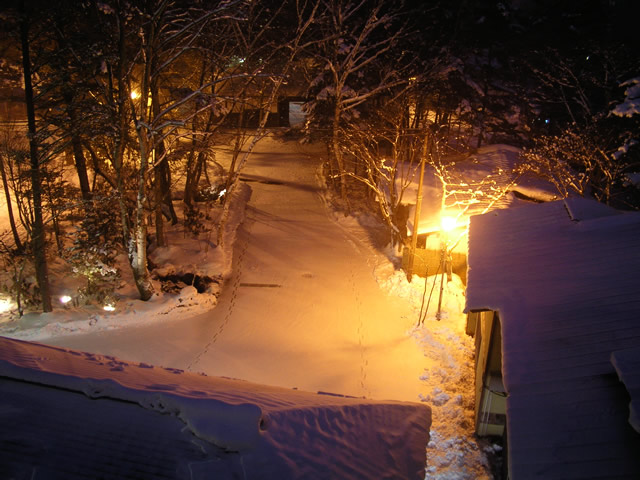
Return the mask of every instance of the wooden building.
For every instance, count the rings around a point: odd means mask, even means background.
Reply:
[[[597,202],[579,197],[542,204],[494,211],[471,218],[469,237],[469,262],[466,309],[469,314],[468,333],[476,337],[476,432],[481,435],[505,435],[510,479],[597,479],[640,478],[640,424],[638,420],[640,373],[640,213],[617,211]]]

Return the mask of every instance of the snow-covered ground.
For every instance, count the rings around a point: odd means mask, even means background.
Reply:
[[[60,306],[50,314],[29,314],[22,319],[4,322],[0,327],[0,335],[46,343],[139,362],[312,392],[329,392],[377,400],[422,401],[433,409],[433,421],[427,455],[426,479],[474,479],[490,477],[485,453],[491,446],[481,447],[473,436],[473,340],[464,334],[464,287],[457,277],[444,285],[440,320],[435,319],[440,292],[440,277],[425,280],[415,277],[410,284],[397,268],[397,259],[381,245],[379,225],[367,216],[345,218],[331,211],[318,178],[319,157],[312,147],[266,138],[259,143],[242,175],[241,188],[235,191],[232,220],[228,223],[222,247],[203,234],[195,241],[178,228],[169,233],[169,247],[156,249],[151,259],[165,271],[189,268],[205,275],[223,277],[222,290],[199,294],[189,285],[178,294],[159,294],[147,303],[135,300],[132,289],[119,291],[121,299],[112,313],[93,307]],[[430,307],[423,324],[418,325],[424,291]],[[63,295],[66,285],[53,275],[55,294]],[[216,159],[224,165],[225,155],[222,150]]]

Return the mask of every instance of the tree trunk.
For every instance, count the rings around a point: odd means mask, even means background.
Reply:
[[[48,275],[48,267],[46,257],[46,249],[42,207],[41,173],[36,136],[35,112],[33,98],[33,90],[31,80],[31,68],[29,52],[28,20],[23,9],[23,18],[20,24],[21,45],[22,49],[23,72],[25,88],[25,101],[27,109],[28,131],[30,154],[32,193],[34,216],[34,223],[32,229],[32,242],[36,275],[41,298],[43,312],[52,312]]]
[[[12,204],[6,172],[5,170],[4,159],[2,155],[0,155],[0,175],[1,173],[3,187],[7,204],[7,211],[9,219],[11,231],[13,236],[16,249],[19,254],[24,251],[24,246],[22,245],[15,221]]]
[[[156,245],[159,247],[163,247],[167,245],[165,240],[164,227],[163,213],[162,208],[163,204],[163,200],[162,183],[158,177],[160,173],[159,171],[156,171],[155,200],[155,227]]]
[[[171,170],[169,166],[168,162],[165,158],[161,165],[162,169],[162,180],[165,187],[163,190],[163,200],[164,204],[168,207],[169,212],[169,216],[171,220],[171,225],[176,225],[178,222],[178,218],[173,203],[171,191]]]
[[[340,106],[337,102],[334,111],[332,135],[332,144],[333,154],[337,167],[340,180],[340,192],[341,198],[346,207],[345,215],[349,213],[350,207],[347,192],[345,168],[344,161],[340,147],[339,136],[339,131],[341,112]]]
[[[163,205],[167,207],[172,224],[175,225],[178,220],[172,201],[170,175],[170,171],[163,139],[160,132],[160,138],[152,144],[155,175],[155,188],[156,192],[155,199],[156,203],[155,207],[156,215],[156,240],[158,246],[166,246],[166,242],[164,234]],[[160,106],[157,79],[151,81],[150,88],[152,111],[154,116],[160,115]]]
[[[200,141],[196,141],[198,128],[198,116],[195,114],[192,122],[192,133],[191,146],[188,158],[187,165],[183,200],[184,204],[192,208],[204,164],[207,159],[207,155],[204,150],[209,138],[212,134],[213,127],[215,120],[215,109],[210,109],[207,119],[206,126],[202,130],[206,132]],[[199,81],[199,84],[203,84],[207,70],[206,65],[203,65]],[[210,95],[215,96],[215,82],[211,87]],[[197,104],[194,108],[197,113],[198,108]],[[212,74],[212,81],[216,76]],[[196,149],[199,150],[196,156]]]
[[[74,100],[73,93],[66,87],[63,94],[70,125],[69,126],[70,139],[77,173],[83,201],[88,202],[91,198],[91,191],[87,171],[86,161],[82,147],[82,143],[77,131],[79,127],[75,108],[73,104]]]
[[[195,200],[197,190],[203,169],[204,163],[206,160],[206,154],[200,150],[196,156],[194,151],[195,161],[194,159],[191,163],[188,170],[184,194],[184,202],[187,206],[192,207]]]
[[[79,181],[82,197],[85,202],[89,202],[92,196],[87,170],[86,161],[81,143],[81,142],[75,133],[71,133],[71,140],[73,151],[75,165]]]
[[[138,187],[133,225],[131,225],[125,190],[123,165],[127,131],[127,111],[125,103],[129,100],[129,91],[125,82],[125,20],[123,12],[118,11],[118,40],[119,52],[117,77],[118,89],[116,96],[118,112],[118,137],[116,141],[114,156],[114,168],[116,172],[116,179],[121,220],[121,225],[124,242],[135,283],[141,299],[145,301],[150,299],[154,292],[147,266],[146,246],[147,246],[145,216],[145,207],[146,179],[148,162],[147,136],[139,122],[136,118],[136,128],[138,132],[140,151],[140,169],[138,179]],[[140,104],[146,108],[148,95],[148,84],[149,72],[147,67],[144,73]]]
[[[236,164],[242,148],[246,134],[246,130],[243,128],[245,107],[243,106],[238,118],[238,122],[232,158],[229,168],[227,178],[225,184],[225,189],[230,192],[232,184],[235,182],[236,172]]]
[[[153,133],[150,127],[150,121],[149,100],[152,86],[152,66],[154,55],[154,48],[156,28],[155,22],[153,19],[149,25],[150,29],[143,47],[145,62],[141,80],[138,115],[133,109],[134,121],[138,138],[139,158],[138,185],[134,217],[133,236],[130,243],[128,252],[134,278],[141,300],[146,301],[152,297],[154,290],[147,264],[147,237],[146,216],[148,204],[147,191],[147,178],[149,170],[150,157],[154,147]]]
[[[51,180],[51,176],[49,175],[45,177],[44,188],[48,201],[49,210],[51,215],[51,223],[53,227],[56,244],[59,255],[62,253],[63,246],[62,241],[62,236],[60,228],[59,215],[58,208],[55,202],[54,194],[52,190]],[[42,185],[42,178],[41,183]]]
[[[147,265],[147,232],[145,216],[146,198],[146,181],[148,166],[148,157],[147,138],[141,127],[138,127],[140,147],[140,169],[138,177],[138,191],[136,197],[136,208],[135,213],[133,237],[128,250],[131,265],[135,283],[140,295],[141,300],[146,301],[152,297],[154,291]]]
[[[191,207],[193,203],[194,199],[194,175],[196,166],[195,164],[196,160],[195,147],[195,140],[192,139],[192,145],[189,152],[185,169],[186,173],[185,178],[185,184],[183,192],[183,202],[187,207]],[[200,152],[198,155],[202,154]]]
[[[118,195],[118,201],[120,212],[123,245],[127,252],[130,252],[131,236],[131,231],[128,208],[127,208],[124,184],[123,173],[124,152],[126,143],[127,114],[125,102],[127,101],[128,91],[125,82],[125,37],[124,30],[125,20],[123,12],[119,9],[118,16],[118,53],[117,80],[118,88],[116,97],[118,118],[117,117],[118,132],[115,144],[114,161],[114,167],[116,174],[116,188]],[[98,158],[90,149],[94,162],[94,169],[97,164]]]

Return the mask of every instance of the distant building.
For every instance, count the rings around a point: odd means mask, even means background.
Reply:
[[[24,91],[20,88],[12,87],[0,87],[0,125],[5,126],[26,124],[26,108],[24,98]]]
[[[471,218],[469,236],[468,276],[466,308],[468,315],[467,332],[476,338],[476,432],[480,435],[504,436],[510,479],[640,478],[640,281],[640,213],[617,211],[597,202],[580,197],[541,204],[494,211]]]

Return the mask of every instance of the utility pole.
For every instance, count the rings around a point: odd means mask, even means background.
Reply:
[[[423,196],[423,186],[424,174],[427,152],[428,133],[425,125],[425,131],[422,149],[422,154],[419,179],[413,226],[411,245],[407,270],[407,278],[410,283],[411,281],[413,273],[415,256],[417,245],[417,240],[418,234],[422,200]]]

